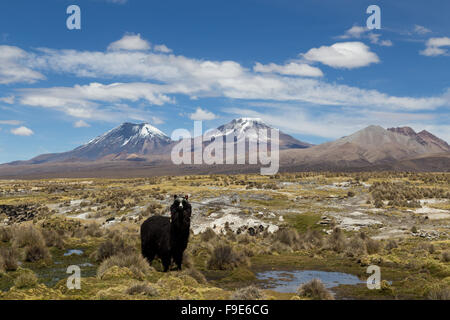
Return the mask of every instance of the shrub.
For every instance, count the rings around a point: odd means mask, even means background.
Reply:
[[[354,197],[355,195],[356,194],[352,191],[348,191],[347,196],[350,197]]]
[[[365,242],[368,255],[369,254],[374,254],[380,251],[380,245],[379,241],[371,239],[372,238],[367,238]]]
[[[45,240],[46,245],[49,247],[55,247],[59,249],[64,249],[64,243],[63,236],[59,233],[54,230],[43,229],[42,234]]]
[[[305,234],[301,235],[300,238],[301,244],[304,249],[317,248],[319,248],[323,246],[323,237],[321,233],[319,231],[315,230],[307,230]]]
[[[346,241],[345,237],[343,233],[340,228],[335,228],[332,233],[328,240],[328,246],[334,251],[339,253],[340,252],[344,251],[344,250],[346,246]]]
[[[127,255],[120,253],[110,257],[102,262],[99,267],[97,271],[97,275],[100,279],[106,271],[110,268],[114,266],[122,267],[126,267],[130,269],[136,277],[140,279],[144,277],[145,275],[150,273],[151,269],[148,263],[141,255],[136,253]]]
[[[249,265],[249,261],[248,258],[240,254],[236,253],[230,245],[219,245],[214,249],[210,258],[207,263],[207,268],[211,270],[231,270],[241,265]]]
[[[430,289],[427,295],[427,298],[431,300],[450,300],[450,288],[447,284],[447,286],[440,286]]]
[[[231,298],[233,300],[260,300],[265,299],[265,297],[262,291],[256,287],[254,286],[249,286],[247,287],[236,290],[232,295]]]
[[[157,288],[146,283],[135,283],[126,290],[126,294],[132,295],[141,294],[149,296],[155,296],[159,295],[159,292]]]
[[[296,247],[296,246],[299,242],[300,238],[298,233],[296,230],[292,229],[280,229],[274,234],[275,240],[277,240],[284,244],[285,244],[291,247]]]
[[[298,294],[299,296],[309,298],[315,300],[334,300],[334,298],[330,291],[326,289],[322,282],[318,279],[314,279],[300,286],[298,290]]]
[[[217,237],[216,233],[210,228],[207,228],[201,235],[201,240],[205,242],[207,242]]]
[[[45,241],[42,234],[39,229],[38,229],[32,225],[27,225],[29,226],[21,226],[15,229],[13,233],[14,239],[14,245],[20,248],[37,244],[44,245],[45,247]]]
[[[18,266],[18,254],[16,249],[12,248],[1,248],[0,251],[0,258],[3,262],[3,269],[7,271],[13,271],[17,270]]]
[[[450,251],[446,251],[442,253],[442,257],[441,258],[443,262],[450,262]]]
[[[417,233],[418,231],[417,227],[415,226],[414,225],[411,229],[412,234],[413,233]]]
[[[47,247],[41,243],[36,243],[25,248],[25,261],[32,262],[34,262],[42,260],[46,260],[50,258],[50,253]]]
[[[98,261],[103,261],[111,256],[116,255],[120,253],[126,254],[130,254],[135,250],[132,246],[126,243],[126,242],[122,237],[118,236],[114,236],[113,239],[109,239],[102,243],[100,245],[95,253],[95,259]]]
[[[351,238],[346,249],[346,252],[348,256],[355,257],[363,255],[367,253],[366,245],[365,241],[359,236],[358,236]]]
[[[13,236],[12,232],[11,227],[6,227],[6,226],[4,227],[0,227],[0,242],[10,242],[13,237]]]
[[[33,287],[37,284],[38,280],[36,275],[32,272],[23,272],[25,273],[21,273],[15,280],[14,283],[15,287],[20,289]]]
[[[393,240],[389,240],[385,247],[385,249],[389,251],[393,249],[398,247],[397,241]]]

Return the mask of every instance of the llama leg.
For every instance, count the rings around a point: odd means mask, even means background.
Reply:
[[[163,268],[164,272],[167,272],[169,269],[171,262],[171,258],[170,254],[166,253],[168,254],[164,254],[161,258],[162,264],[163,264]]]
[[[178,271],[179,270],[182,270],[182,264],[183,252],[178,252],[174,254],[174,259],[177,266]]]

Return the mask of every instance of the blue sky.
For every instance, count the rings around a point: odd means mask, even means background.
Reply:
[[[67,151],[126,121],[151,123],[169,135],[177,128],[193,129],[193,119],[204,119],[204,127],[212,128],[238,117],[257,117],[304,141],[319,143],[339,138],[372,124],[388,127],[409,125],[418,131],[425,129],[449,141],[450,71],[450,2],[437,0],[417,1],[307,0],[174,1],[112,0],[46,1],[2,0],[0,4],[0,163],[21,159],[28,159],[43,153]],[[66,7],[76,3],[81,9],[81,30],[68,30],[66,26]],[[381,30],[368,30],[366,7],[376,3],[381,9]]]

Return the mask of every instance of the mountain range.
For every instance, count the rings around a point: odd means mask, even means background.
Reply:
[[[160,130],[147,123],[136,124],[124,123],[117,127],[68,152],[39,155],[31,160],[11,162],[0,166],[0,177],[16,178],[35,177],[45,177],[134,176],[164,174],[202,173],[251,172],[255,170],[255,166],[249,165],[219,166],[197,165],[186,165],[176,166],[172,164],[170,157],[171,150],[180,141],[174,141]],[[280,157],[280,171],[315,170],[403,170],[426,171],[450,171],[450,147],[447,142],[424,130],[417,134],[411,127],[387,128],[372,125],[335,141],[314,145],[301,141],[283,132],[279,131]],[[239,118],[232,121],[204,134],[203,146],[220,137],[235,144],[246,138],[250,140],[256,139],[270,141],[270,135],[260,136],[258,129],[271,129],[271,127],[258,118]],[[230,136],[236,138],[227,140]]]

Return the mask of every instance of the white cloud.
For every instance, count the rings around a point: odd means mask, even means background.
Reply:
[[[165,45],[164,44],[162,45],[155,45],[153,48],[154,51],[156,52],[169,53],[173,51]]]
[[[79,120],[75,122],[73,126],[76,128],[89,127],[91,126],[86,122],[83,120]]]
[[[128,0],[104,0],[107,2],[118,4],[123,4],[127,3]]]
[[[125,34],[121,39],[116,41],[112,43],[108,46],[108,50],[115,51],[121,50],[132,51],[145,51],[150,49],[151,47],[149,42],[143,39],[142,39],[140,34]]]
[[[189,117],[192,121],[193,120],[203,121],[216,119],[216,115],[213,113],[207,110],[198,107],[195,112],[195,113],[190,114]]]
[[[278,73],[284,75],[290,75],[312,77],[323,77],[323,72],[319,68],[313,67],[307,64],[303,63],[290,62],[290,63],[283,65],[279,65],[272,63],[265,65],[260,63],[256,63],[253,69],[255,72],[268,73]]]
[[[448,37],[441,37],[439,38],[430,38],[426,43],[426,48],[420,52],[421,55],[428,56],[449,55],[449,51],[446,47],[450,47],[450,38]]]
[[[340,43],[336,43],[330,46],[322,46],[319,48],[310,49],[307,53],[301,55],[306,59],[310,61],[320,62],[334,68],[345,68],[349,69],[367,66],[373,63],[377,63],[380,61],[378,57],[375,53],[371,52],[368,46],[361,42],[342,42]]]
[[[23,123],[23,121],[15,120],[0,120],[0,124],[7,125],[19,125]]]
[[[25,51],[17,47],[4,45],[0,45],[0,84],[23,83],[32,83],[46,78],[42,74],[38,72],[33,70],[27,65],[27,61],[30,57]]]
[[[431,32],[431,30],[423,26],[419,25],[415,25],[414,28],[414,32],[418,34],[423,35]]]
[[[24,126],[22,126],[11,130],[11,133],[15,135],[24,136],[30,136],[34,134],[34,132],[30,129]]]
[[[9,96],[7,97],[2,97],[0,98],[0,102],[3,102],[9,104],[13,104],[15,100],[15,96]]]
[[[349,29],[342,35],[336,37],[336,38],[341,39],[359,39],[364,38],[369,39],[369,41],[373,44],[379,45],[382,46],[392,46],[393,42],[390,40],[384,40],[380,39],[381,35],[382,34],[376,34],[366,27],[355,25]]]
[[[339,36],[336,38],[344,39],[361,38],[361,36],[365,33],[369,31],[369,29],[368,28],[355,25],[356,26],[353,26],[344,33],[344,35]]]
[[[380,34],[370,33],[369,32],[368,37],[371,43],[376,44],[383,46],[391,46],[393,45],[392,41],[388,40],[380,40]]]

